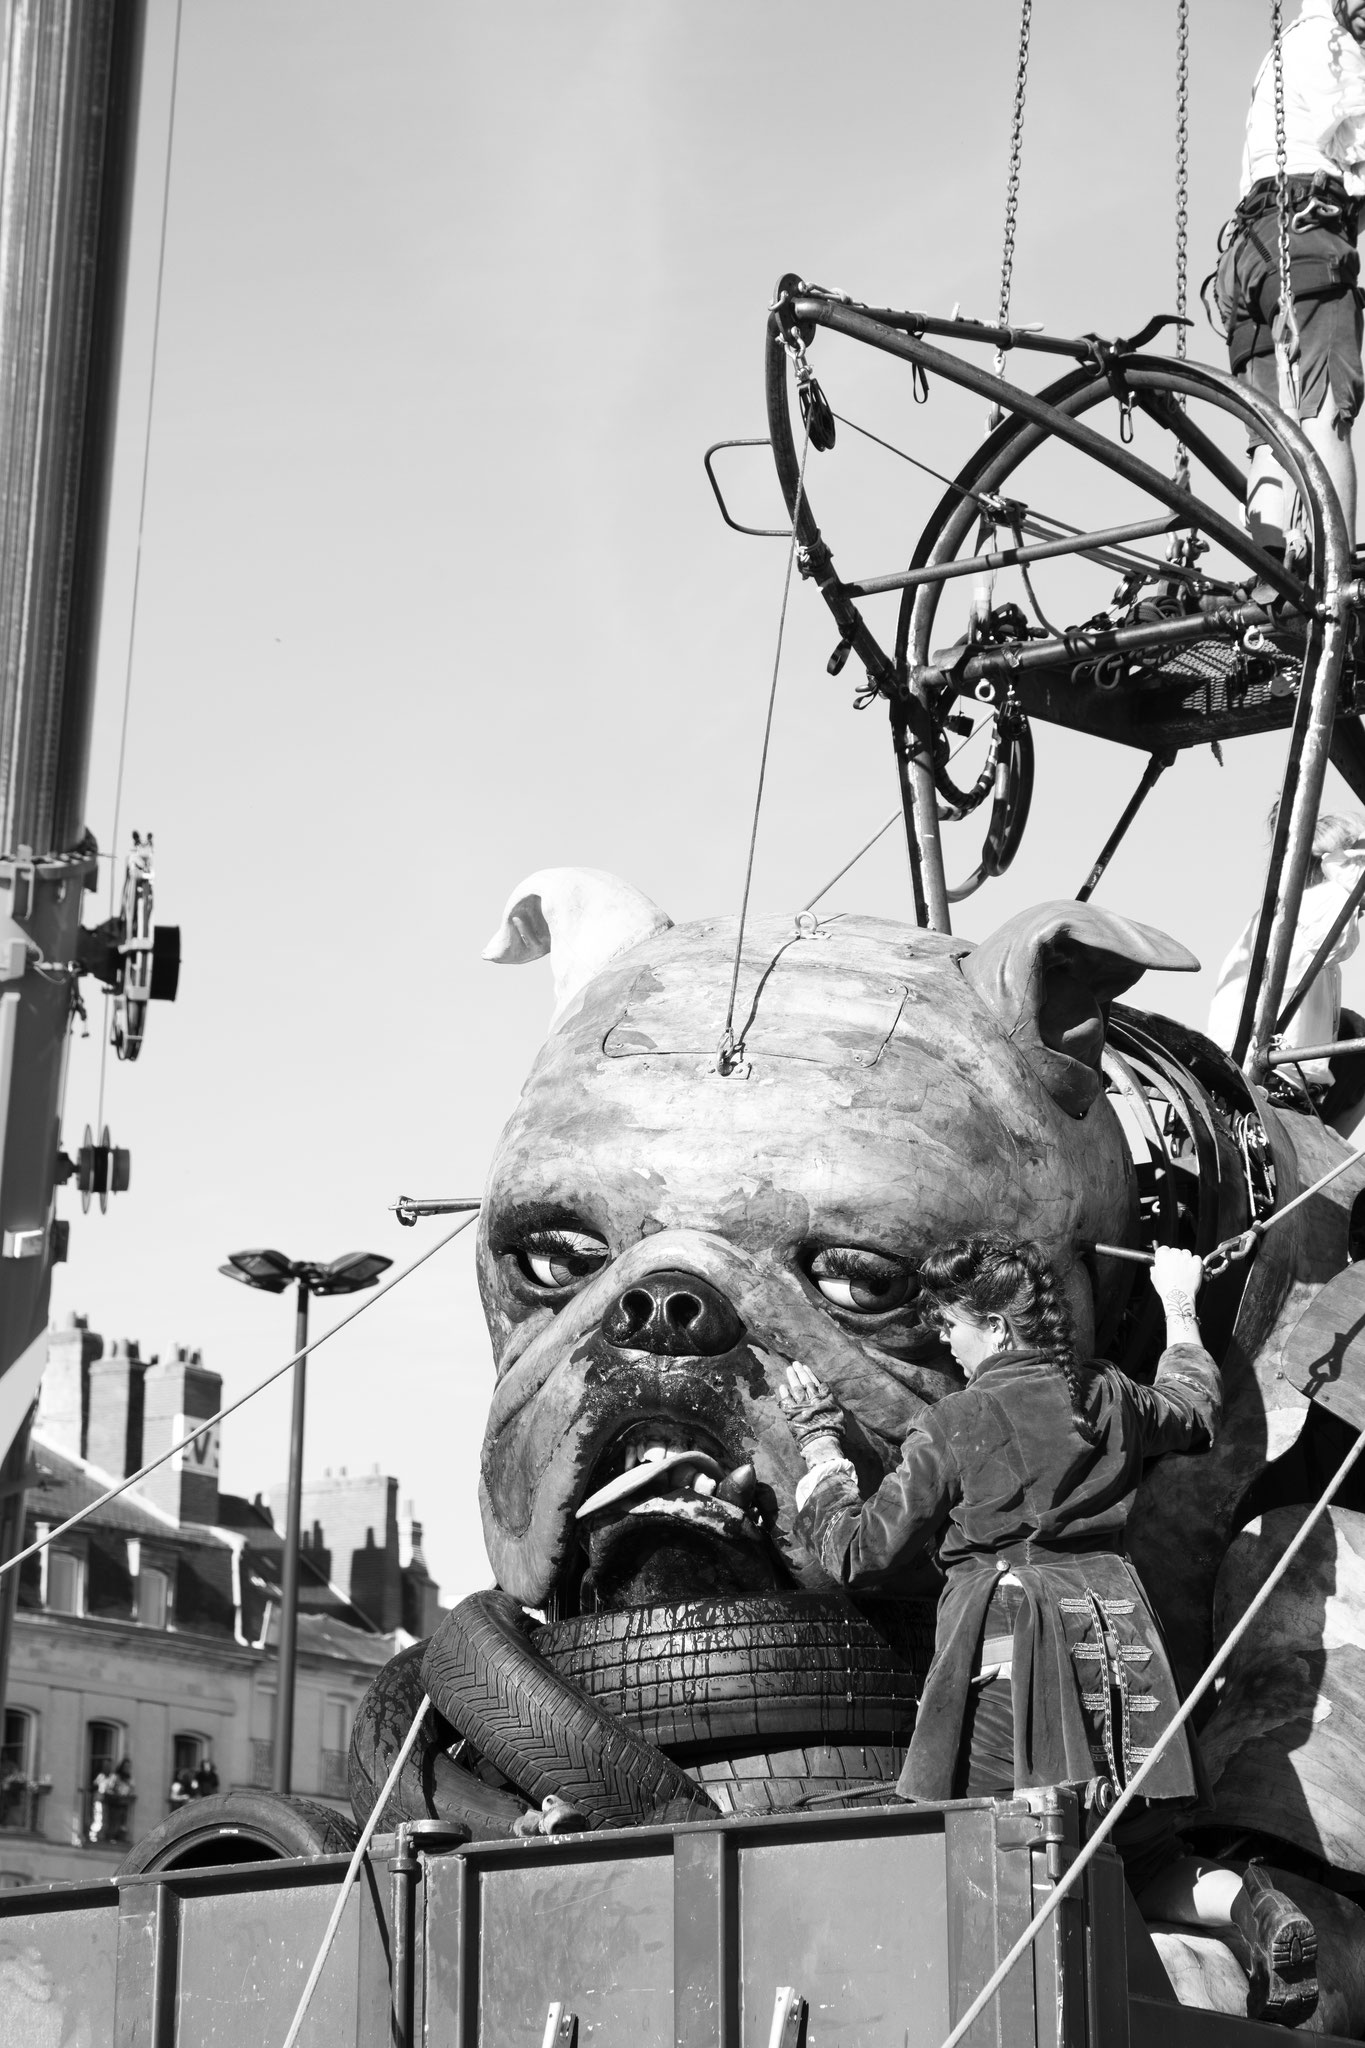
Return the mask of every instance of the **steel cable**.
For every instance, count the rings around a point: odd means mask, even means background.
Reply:
[[[337,1322],[243,1394],[197,1424],[196,1428],[126,1478],[111,1487],[45,1535],[0,1564],[0,1579],[114,1500],[136,1486],[151,1473],[191,1445],[295,1367],[401,1283],[472,1224],[476,1215],[468,1215],[442,1238],[370,1294]]]
[[[340,1926],[350,1892],[373,1835],[432,1704],[429,1695],[424,1695],[388,1775],[365,1824],[339,1888],[338,1896],[283,2046],[293,2048]]]
[[[807,412],[796,495],[792,518],[791,543],[786,567],[775,651],[760,758],[758,778],[724,1028],[717,1059],[718,1070],[724,1075],[730,1073],[738,1052],[732,1033],[744,935],[746,924],[763,796],[792,576],[798,550],[798,533],[803,500],[805,471],[810,445],[810,416]]]

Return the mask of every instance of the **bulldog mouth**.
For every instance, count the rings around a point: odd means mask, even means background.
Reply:
[[[632,1424],[609,1443],[590,1475],[586,1494],[575,1514],[581,1545],[564,1583],[562,1608],[592,1611],[697,1597],[709,1593],[770,1591],[786,1583],[786,1575],[768,1541],[757,1505],[757,1481],[752,1462],[735,1460],[717,1440],[693,1427],[655,1419]]]

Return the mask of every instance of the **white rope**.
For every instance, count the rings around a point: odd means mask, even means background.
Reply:
[[[353,1883],[402,1769],[410,1754],[431,1704],[430,1696],[424,1695],[403,1744],[375,1801],[341,1883],[338,1897],[283,2046],[293,2048],[341,1922]]]
[[[390,1292],[474,1222],[475,1215],[469,1215],[438,1241],[364,1299],[354,1309],[241,1396],[201,1422],[195,1429],[129,1476],[114,1485],[42,1537],[0,1564],[0,1578],[45,1548],[119,1496],[137,1486],[147,1476],[174,1457],[283,1376]]]
[[[944,2041],[941,2048],[956,2048],[1083,1872],[1130,1804],[1174,1735],[1185,1725],[1273,1592],[1284,1577],[1312,1531],[1365,1450],[1365,1433],[1361,1434],[1280,1559],[1117,1801],[1095,1830],[1005,1958]]]

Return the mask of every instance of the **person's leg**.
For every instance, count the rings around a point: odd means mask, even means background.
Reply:
[[[1317,1937],[1312,1923],[1291,1898],[1271,1885],[1263,1866],[1251,1862],[1243,1874],[1205,1859],[1184,1856],[1166,1865],[1142,1890],[1138,1903],[1144,1918],[1215,1931],[1232,1948],[1248,1975],[1248,2016],[1292,2027],[1309,2018],[1319,2002],[1316,1977]]]
[[[1232,1925],[1232,1909],[1244,1888],[1240,1875],[1225,1866],[1194,1857],[1182,1857],[1169,1864],[1143,1891],[1139,1902],[1144,1917],[1165,1920],[1179,1924],[1223,1929]]]
[[[1334,400],[1330,397],[1316,417],[1301,422],[1304,432],[1326,468],[1341,506],[1349,538],[1354,547],[1356,528],[1357,477],[1352,445],[1351,421],[1337,411]]]
[[[1285,479],[1269,448],[1262,443],[1253,449],[1249,471],[1246,522],[1250,538],[1262,548],[1282,556],[1285,548]]]

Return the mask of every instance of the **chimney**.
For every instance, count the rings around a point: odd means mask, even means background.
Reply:
[[[137,1470],[142,1462],[145,1363],[140,1360],[136,1341],[118,1340],[109,1357],[92,1363],[88,1370],[88,1402],[85,1455],[91,1463],[120,1479]]]
[[[204,1367],[200,1352],[174,1345],[166,1358],[146,1369],[144,1387],[143,1457],[150,1460],[189,1433],[196,1423],[217,1412],[222,1403],[222,1377]],[[142,1488],[144,1495],[181,1523],[214,1524],[218,1519],[218,1481],[221,1431],[218,1426],[149,1475]]]
[[[89,1331],[86,1317],[71,1313],[64,1328],[49,1332],[47,1355],[34,1429],[44,1440],[70,1457],[85,1457],[90,1365],[103,1355],[103,1338]]]
[[[312,1527],[324,1553],[330,1553],[331,1572],[335,1582],[363,1614],[386,1633],[402,1625],[402,1595],[397,1508],[397,1480],[375,1469],[367,1476],[350,1476],[345,1469],[319,1480],[305,1480],[302,1492],[302,1525]],[[287,1495],[284,1486],[272,1489],[272,1502],[281,1525]]]

